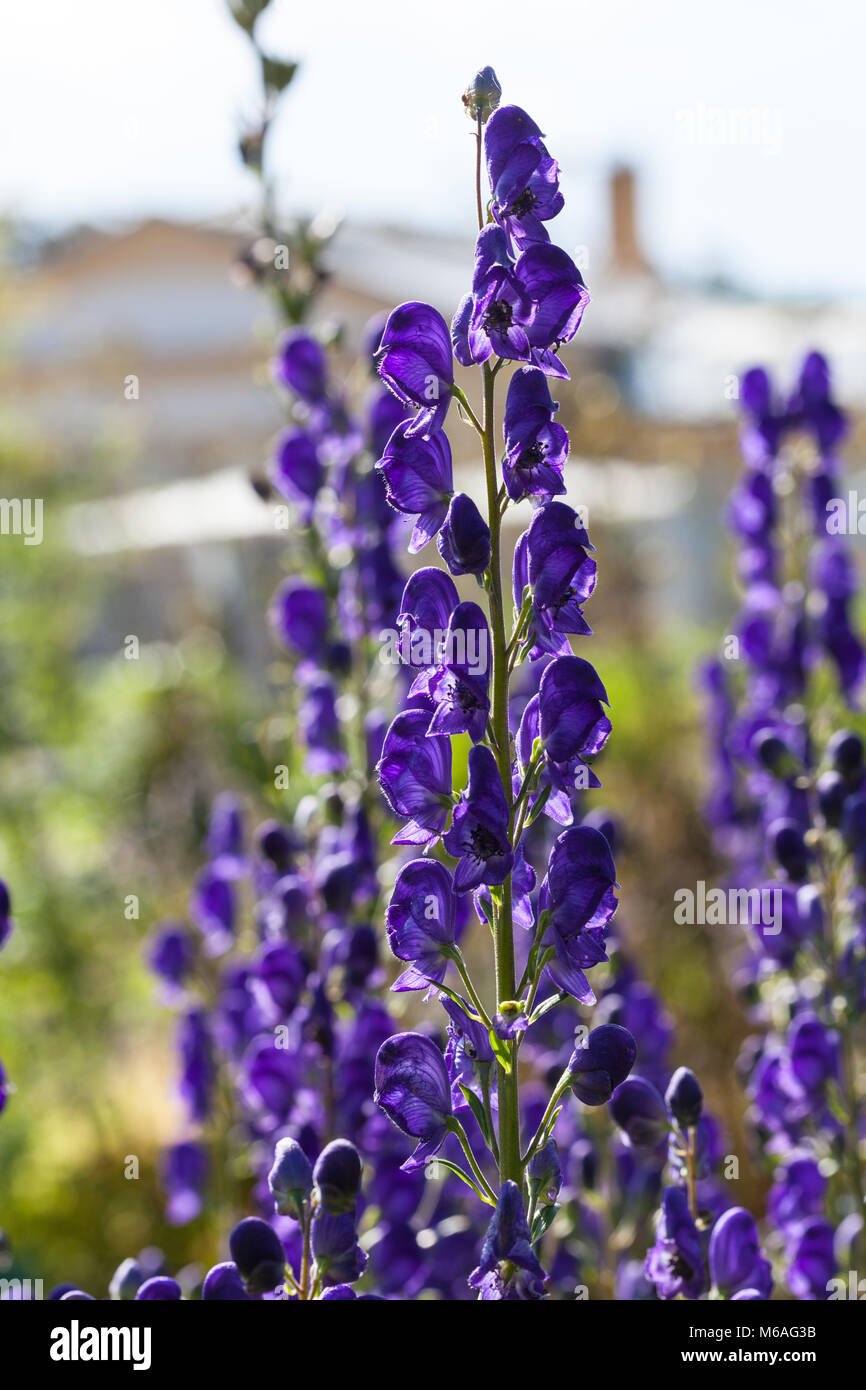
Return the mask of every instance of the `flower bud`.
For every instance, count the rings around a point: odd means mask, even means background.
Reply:
[[[300,1145],[292,1137],[279,1140],[275,1149],[274,1163],[268,1176],[268,1185],[278,1214],[290,1216],[297,1220],[301,1219],[301,1209],[312,1191],[313,1171],[310,1162]]]
[[[177,1301],[181,1299],[181,1288],[175,1279],[167,1276],[154,1276],[141,1284],[135,1296],[137,1301]]]
[[[312,1176],[316,1186],[320,1209],[332,1215],[338,1215],[354,1211],[360,1184],[362,1169],[362,1160],[355,1146],[347,1140],[337,1139],[327,1145],[318,1157]]]
[[[699,1123],[703,1106],[703,1093],[694,1073],[686,1067],[680,1067],[674,1072],[665,1094],[665,1099],[668,1109],[676,1122],[682,1128],[691,1128]]]
[[[801,827],[791,818],[781,817],[772,821],[767,830],[767,841],[769,853],[773,856],[788,878],[794,882],[802,882],[808,875],[809,853]]]
[[[631,1077],[616,1088],[611,1100],[610,1109],[615,1122],[623,1131],[632,1146],[639,1148],[655,1148],[663,1141],[668,1131],[668,1119],[663,1099],[654,1086],[643,1078]]]
[[[570,1087],[576,1097],[587,1106],[599,1106],[610,1100],[615,1088],[624,1082],[635,1062],[637,1051],[635,1040],[628,1030],[616,1024],[604,1024],[590,1032],[572,1054],[568,1066]]]
[[[558,1151],[555,1141],[551,1137],[530,1159],[527,1169],[527,1175],[530,1193],[534,1200],[540,1196],[545,1205],[555,1202],[563,1181]]]
[[[816,782],[816,791],[821,814],[826,824],[831,827],[838,827],[841,822],[848,790],[845,781],[840,772],[832,769],[820,774]]]
[[[112,1278],[109,1287],[110,1299],[127,1301],[135,1299],[136,1294],[144,1279],[143,1273],[137,1261],[132,1258],[128,1258],[119,1265]]]
[[[238,1268],[234,1262],[226,1261],[213,1266],[205,1277],[201,1295],[202,1301],[249,1301],[249,1296],[244,1287]]]
[[[853,731],[843,729],[836,732],[829,740],[826,751],[834,768],[846,778],[853,778],[863,770],[864,754],[863,740]]]
[[[270,1292],[284,1281],[285,1253],[276,1232],[264,1221],[256,1217],[244,1218],[232,1231],[229,1239],[230,1253],[248,1292],[255,1294]]]
[[[492,66],[487,66],[478,71],[464,93],[462,99],[466,112],[471,119],[475,120],[480,116],[482,122],[486,123],[492,113],[499,106],[502,90]]]
[[[786,743],[771,729],[762,729],[755,734],[751,742],[751,750],[759,763],[775,778],[782,780],[789,780],[799,774],[802,770],[801,764]]]

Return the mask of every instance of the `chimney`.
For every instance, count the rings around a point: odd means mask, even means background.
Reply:
[[[633,169],[625,165],[617,165],[612,171],[610,177],[611,252],[610,265],[612,270],[621,273],[651,273],[651,267],[644,257],[638,241],[636,222],[636,177]]]

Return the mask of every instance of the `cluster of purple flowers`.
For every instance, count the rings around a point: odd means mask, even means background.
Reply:
[[[517,1082],[520,1064],[542,1067],[556,1006],[564,1000],[595,1003],[587,972],[608,959],[605,940],[616,905],[616,875],[609,842],[595,824],[579,822],[580,792],[599,783],[590,766],[610,735],[606,690],[591,664],[571,653],[570,636],[590,634],[582,609],[594,586],[596,567],[583,518],[562,500],[568,435],[557,422],[547,379],[568,375],[558,352],[576,333],[589,296],[574,262],[550,241],[546,224],[562,208],[557,166],[532,119],[518,107],[500,107],[496,76],[486,68],[464,98],[483,144],[490,190],[487,215],[478,185],[479,227],[472,284],[449,326],[433,306],[415,301],[402,305],[388,318],[375,359],[382,379],[415,416],[398,426],[378,462],[392,506],[417,518],[410,549],[418,551],[435,536],[445,568],[419,569],[405,587],[400,616],[409,634],[432,629],[471,635],[486,659],[475,670],[448,656],[433,666],[420,660],[406,702],[385,735],[377,770],[384,798],[404,823],[393,841],[423,851],[398,871],[386,917],[392,952],[407,966],[393,988],[438,997],[447,1014],[447,1045],[443,1048],[435,1021],[424,1031],[395,1034],[382,1044],[376,1062],[376,1101],[397,1127],[417,1141],[408,1172],[437,1160],[458,1174],[494,1212],[469,1284],[482,1299],[538,1299],[549,1286],[536,1249],[557,1212],[564,1173],[552,1133],[569,1086],[587,1106],[603,1105],[615,1094],[635,1064],[636,1041],[616,1022],[594,1030],[543,1098]],[[470,496],[453,491],[451,448],[443,429],[453,398],[478,434],[487,494],[486,516]],[[526,498],[535,511],[516,547],[510,632],[501,572],[501,522],[510,506]],[[490,927],[494,944],[493,981],[477,987],[460,944],[468,916]],[[503,417],[501,474],[494,414],[496,376],[513,362]],[[477,411],[455,380],[455,363],[480,368],[482,405]],[[461,599],[455,580],[471,573],[485,593],[487,610]],[[545,817],[557,827],[555,838],[540,830]],[[517,687],[525,673],[528,690],[521,700]]]
[[[774,1167],[768,1213],[791,1292],[800,1299],[830,1298],[836,1271],[855,1266],[863,1246],[862,1107],[857,1088],[855,1041],[866,995],[866,943],[863,881],[866,769],[861,735],[845,726],[845,703],[856,707],[864,677],[864,649],[852,623],[855,571],[839,522],[841,475],[837,449],[846,432],[846,419],[832,398],[827,363],[816,353],[809,354],[791,398],[779,401],[765,370],[753,369],[742,380],[744,476],[732,497],[729,521],[740,543],[739,571],[744,590],[735,631],[726,641],[726,657],[704,670],[715,773],[709,811],[718,847],[727,858],[735,887],[777,891],[782,910],[772,926],[753,913],[749,954],[740,966],[739,979],[759,1031],[745,1046],[742,1069],[757,1138]]]

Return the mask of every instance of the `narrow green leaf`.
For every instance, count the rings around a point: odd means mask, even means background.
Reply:
[[[511,1070],[511,1057],[507,1044],[497,1036],[493,1028],[491,1028],[488,1033],[492,1049],[498,1062],[508,1076]]]
[[[555,1203],[542,1208],[537,1214],[532,1225],[531,1243],[536,1244],[540,1241],[549,1228],[560,1209],[560,1205]]]
[[[466,1099],[484,1137],[489,1147],[490,1138],[485,1111],[482,1103],[472,1090],[461,1083],[460,1089]]]

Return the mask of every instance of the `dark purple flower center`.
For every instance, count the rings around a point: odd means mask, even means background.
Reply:
[[[485,862],[493,856],[502,852],[502,847],[497,837],[486,827],[478,825],[473,828],[471,838],[471,854],[476,860]]]
[[[518,467],[530,468],[543,462],[546,454],[546,446],[542,441],[537,441],[522,450],[519,456],[518,463]]]
[[[527,187],[511,204],[507,210],[508,214],[520,219],[532,213],[541,200]]]
[[[681,1253],[678,1251],[667,1256],[668,1265],[673,1275],[678,1279],[684,1281],[690,1280],[694,1275],[694,1269]]]
[[[499,299],[492,302],[485,315],[484,322],[485,329],[489,331],[504,331],[512,326],[512,306],[507,300]]]

